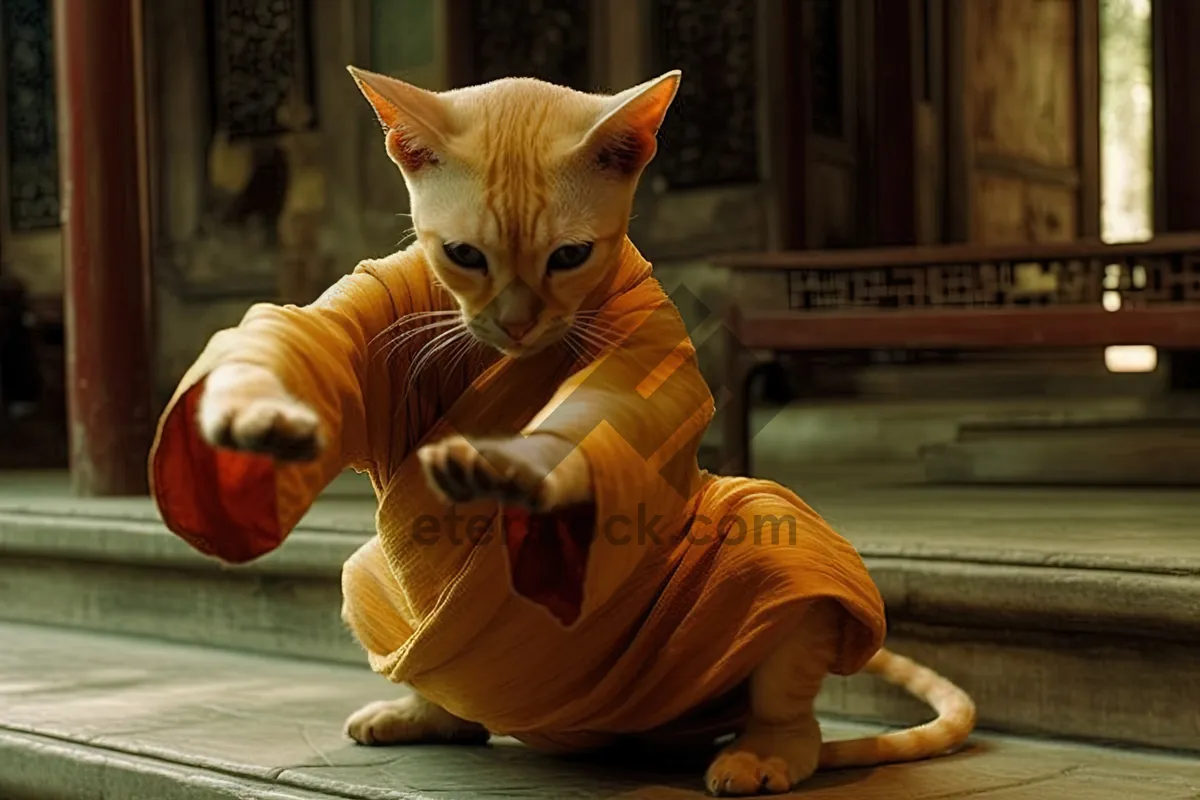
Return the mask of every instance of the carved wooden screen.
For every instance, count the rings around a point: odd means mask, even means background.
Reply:
[[[505,77],[533,77],[584,91],[592,90],[590,63],[591,4],[582,0],[459,0],[465,3],[463,23],[468,30],[455,32],[460,36],[465,32],[470,49],[462,74],[455,77],[458,84],[481,83]],[[453,47],[461,47],[456,35]]]
[[[1082,252],[1077,255],[1039,255],[1035,252],[988,257],[984,252],[956,263],[902,264],[855,269],[824,268],[796,269],[788,272],[789,308],[807,311],[932,311],[954,309],[990,310],[1041,307],[1098,307],[1112,303],[1121,310],[1157,308],[1200,307],[1200,254],[1194,249],[1141,252],[1135,247],[1109,252]]]
[[[277,134],[289,129],[306,129],[314,124],[309,0],[210,0],[211,53],[210,58],[214,124],[233,138]],[[290,103],[295,103],[299,118],[287,111]]]
[[[49,0],[4,0],[0,5],[0,30],[3,36],[4,101],[7,123],[6,160],[5,168],[10,228],[15,231],[26,231],[57,226],[59,222],[59,195],[51,9]]]
[[[654,0],[653,34],[655,63],[658,70],[681,69],[684,76],[677,97],[660,134],[661,148],[654,167],[672,189],[755,182],[759,179],[757,127],[758,80],[755,0]]]

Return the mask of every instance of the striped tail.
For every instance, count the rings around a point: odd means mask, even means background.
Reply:
[[[865,671],[879,676],[889,683],[899,686],[930,705],[937,713],[937,719],[915,727],[872,737],[823,743],[820,752],[819,769],[829,769],[869,766],[914,761],[939,755],[962,745],[975,727],[976,709],[973,701],[965,692],[942,676],[907,658],[882,649],[866,664]]]

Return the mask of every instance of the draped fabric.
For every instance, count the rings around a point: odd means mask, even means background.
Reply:
[[[576,749],[609,735],[734,724],[740,705],[730,702],[753,669],[817,597],[835,598],[847,612],[837,673],[856,673],[882,644],[885,628],[882,600],[856,551],[795,494],[769,481],[710,476],[697,468],[696,453],[714,407],[682,321],[641,256],[627,240],[616,273],[588,299],[609,339],[622,345],[588,357],[558,346],[516,361],[477,350],[448,369],[412,370],[413,358],[438,332],[415,332],[422,312],[452,309],[453,301],[435,284],[418,246],[376,261],[366,261],[308,307],[254,306],[239,326],[217,334],[185,376],[161,419],[150,463],[153,493],[167,526],[197,549],[229,563],[250,561],[280,545],[324,487],[346,467],[369,473],[378,497],[377,534],[344,565],[343,616],[365,649],[372,668],[395,682],[406,682],[456,715],[539,746]],[[469,436],[529,435],[562,437],[581,448],[592,472],[594,504],[534,516],[487,500],[447,507],[427,488],[414,450],[455,433]],[[302,465],[212,448],[199,437],[195,421],[197,400],[210,370],[228,362],[270,367],[294,396],[314,408],[323,422],[327,445],[317,460]]]

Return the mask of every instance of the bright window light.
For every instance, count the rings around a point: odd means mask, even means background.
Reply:
[[[1153,122],[1151,0],[1100,0],[1100,17],[1102,189],[1102,238],[1109,242],[1141,241],[1153,236]],[[1148,373],[1157,369],[1157,350],[1151,345],[1110,346],[1104,351],[1107,370],[1114,373]],[[1120,270],[1119,266],[1106,270],[1102,304],[1107,311],[1117,312],[1121,309]],[[1135,265],[1131,277],[1132,288],[1143,289],[1146,283],[1145,269]]]
[[[1129,345],[1125,346],[1110,346],[1105,349],[1105,363],[1108,370],[1114,373],[1144,373],[1153,372],[1157,367],[1157,351],[1155,347],[1148,345]]]

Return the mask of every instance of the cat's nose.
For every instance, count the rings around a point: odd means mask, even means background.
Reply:
[[[530,320],[531,321],[511,322],[502,322],[498,323],[501,328],[514,342],[518,342],[535,327],[536,321]]]

